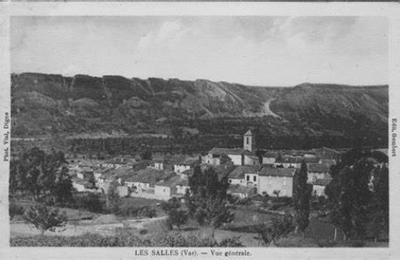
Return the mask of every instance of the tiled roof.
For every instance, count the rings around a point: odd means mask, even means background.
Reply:
[[[332,178],[327,178],[323,179],[317,179],[311,184],[315,185],[322,186],[327,186],[332,180]]]
[[[303,161],[306,163],[318,163],[319,161],[319,159],[314,157],[308,157],[294,156],[296,157],[290,156],[283,156],[282,159],[275,161],[278,163],[297,163],[299,164],[303,162]]]
[[[275,158],[275,159],[279,157],[279,153],[277,152],[266,152],[263,156],[263,157],[268,158]]]
[[[301,163],[304,158],[300,157],[285,156],[280,159],[281,160],[276,160],[277,163]]]
[[[229,178],[234,179],[243,179],[246,173],[256,173],[259,171],[260,167],[258,166],[237,166],[233,171],[229,173]]]
[[[296,170],[295,168],[275,168],[265,167],[259,172],[259,176],[265,176],[284,177],[293,177],[294,174]]]
[[[208,152],[210,153],[208,154],[213,154],[220,155],[224,154],[229,155],[251,155],[252,153],[244,149],[240,148],[214,148]]]
[[[320,158],[320,163],[325,164],[332,165],[336,164],[336,160],[334,159],[326,159]]]
[[[199,161],[194,159],[190,160],[187,160],[183,162],[177,163],[175,164],[177,165],[181,165],[192,166],[196,165]]]
[[[308,172],[312,172],[325,173],[330,171],[330,169],[329,165],[316,163],[311,163],[306,166],[308,166],[307,168]]]
[[[86,188],[93,188],[93,184],[87,181],[88,180],[84,180],[77,178],[73,178],[72,181],[73,182],[77,184],[83,185]]]
[[[188,186],[188,180],[183,179],[179,176],[173,176],[173,177],[157,183],[154,185],[161,186],[172,187],[177,185]]]
[[[187,170],[186,170],[182,172],[181,173],[181,174],[185,175],[189,175],[188,176],[193,174],[194,170],[194,168],[192,168]]]
[[[170,174],[164,171],[148,168],[146,169],[140,170],[132,175],[126,178],[125,181],[132,182],[137,182],[153,184],[157,183],[159,181],[167,178],[170,177]]]
[[[250,130],[249,130],[243,135],[247,136],[245,135],[253,135],[252,131]]]
[[[205,165],[202,167],[201,168],[203,172],[208,169],[211,168],[220,176],[222,177],[223,176],[230,173],[235,168],[233,164],[231,163],[226,163],[228,164],[216,165]]]

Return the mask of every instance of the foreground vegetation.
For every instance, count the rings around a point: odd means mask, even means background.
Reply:
[[[239,247],[243,246],[238,237],[224,239],[218,242],[218,241],[212,238],[199,238],[193,235],[185,237],[180,232],[172,232],[166,234],[149,236],[145,238],[131,235],[103,236],[95,234],[86,234],[81,236],[73,237],[56,236],[54,237],[39,236],[29,237],[21,237],[11,238],[10,245],[15,246],[34,247],[38,246],[49,247]]]

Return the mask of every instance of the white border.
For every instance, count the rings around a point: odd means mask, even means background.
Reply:
[[[396,3],[278,3],[225,3],[201,3],[197,2],[185,3],[146,2],[138,3],[117,2],[81,3],[8,3],[0,3],[0,123],[0,129],[2,129],[5,111],[10,111],[10,55],[9,30],[10,16],[159,16],[302,16],[386,16],[389,20],[389,137],[390,183],[390,239],[389,248],[293,248],[250,248],[253,257],[230,257],[230,259],[261,259],[267,258],[274,259],[278,258],[283,259],[344,259],[400,259],[399,249],[400,239],[399,201],[400,167],[400,162],[397,158],[390,155],[390,123],[392,118],[400,116],[400,108],[397,104],[400,100],[400,4]],[[133,248],[9,248],[8,194],[8,164],[2,161],[4,151],[0,148],[0,259],[42,259],[46,258],[57,259],[141,259],[142,257],[134,256]],[[178,259],[175,257],[157,257],[161,259]],[[228,257],[213,257],[217,259],[223,259]],[[194,258],[205,258],[198,256]]]

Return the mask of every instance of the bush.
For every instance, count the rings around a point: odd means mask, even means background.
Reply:
[[[268,244],[272,242],[275,243],[280,239],[283,237],[287,236],[288,234],[294,230],[295,226],[294,218],[290,215],[286,215],[282,217],[276,217],[272,219],[272,224],[268,227],[267,227],[263,224],[256,226],[255,229],[266,244]]]
[[[140,235],[146,235],[148,232],[148,230],[146,229],[141,229],[139,232]]]
[[[43,235],[45,231],[49,230],[50,231],[54,232],[57,227],[61,227],[65,226],[67,218],[64,211],[61,215],[58,210],[60,209],[47,207],[42,205],[33,206],[25,212],[23,217],[25,221],[33,225],[36,229],[40,230],[41,235]]]
[[[240,237],[232,237],[230,238],[226,238],[219,242],[218,245],[220,247],[244,247],[244,246],[240,240]]]

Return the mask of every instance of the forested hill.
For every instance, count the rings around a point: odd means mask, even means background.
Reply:
[[[142,79],[113,76],[93,77],[85,75],[77,75],[73,77],[33,73],[12,74],[12,103],[13,137],[62,135],[72,136],[84,133],[96,135],[132,136],[145,133],[171,134],[177,137],[184,132],[190,135],[211,135],[242,134],[250,127],[254,128],[261,138],[285,137],[308,139],[312,137],[329,139],[339,143],[345,140],[356,140],[365,145],[387,146],[388,98],[388,86],[352,86],[328,84],[313,84],[305,83],[291,87],[276,87],[246,86],[237,84],[204,80],[186,81],[175,79],[166,80],[157,78]]]

